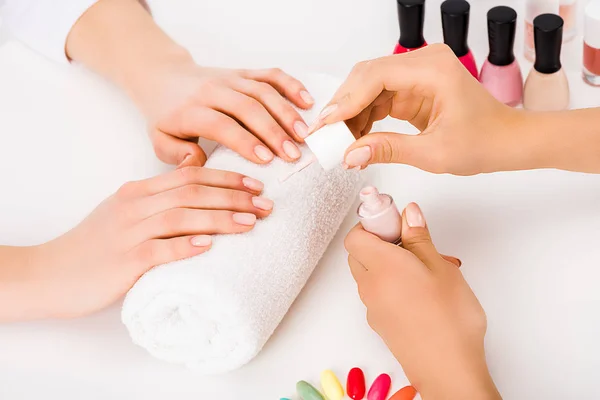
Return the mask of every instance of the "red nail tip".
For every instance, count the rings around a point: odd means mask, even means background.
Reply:
[[[376,378],[371,387],[369,391],[367,396],[367,400],[385,400],[389,392],[391,385],[391,379],[389,375],[385,374],[381,374]]]
[[[366,391],[365,380],[363,371],[359,368],[352,368],[348,374],[346,391],[348,396],[349,397],[354,400],[361,400],[364,398]]]

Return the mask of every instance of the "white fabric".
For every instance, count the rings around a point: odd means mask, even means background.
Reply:
[[[37,52],[55,61],[62,62],[68,62],[65,51],[66,40],[72,27],[90,6],[98,0],[0,0],[0,11],[3,25],[12,35]]]
[[[159,359],[184,364],[205,373],[216,373],[228,371],[244,365],[258,353],[282,319],[324,253],[356,198],[361,181],[360,172],[344,171],[341,167],[325,172],[316,162],[282,183],[278,178],[296,168],[293,164],[287,164],[278,158],[268,166],[259,166],[245,160],[230,150],[220,147],[209,158],[207,167],[237,171],[265,182],[264,195],[276,202],[272,215],[256,224],[250,233],[215,237],[211,251],[193,258],[156,267],[144,275],[127,294],[122,311],[122,319],[135,343],[143,347]],[[321,100],[305,118],[308,122],[333,93],[337,85],[328,80],[312,78],[303,80],[315,98]],[[310,151],[303,145],[303,158],[311,157]]]

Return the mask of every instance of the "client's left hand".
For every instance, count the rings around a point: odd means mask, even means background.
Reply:
[[[458,268],[460,262],[454,258],[440,255],[432,243],[423,214],[416,204],[410,203],[404,211],[402,232],[404,248],[385,242],[364,230],[359,224],[346,236],[345,245],[349,253],[348,260],[362,300],[367,308],[367,318],[370,325],[382,338],[401,364],[408,378],[425,399],[457,398],[466,399],[495,399],[499,397],[487,368],[484,349],[484,338],[486,330],[486,317],[483,309]]]

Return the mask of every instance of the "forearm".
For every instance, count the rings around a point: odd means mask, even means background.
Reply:
[[[37,247],[20,247],[0,246],[0,322],[28,319],[40,317],[42,312],[37,301],[35,300],[36,294],[34,273]]]
[[[148,81],[147,77],[153,69],[172,62],[193,61],[188,52],[172,40],[154,21],[149,13],[138,0],[101,0],[84,13],[72,29],[67,39],[66,50],[68,57],[82,64],[125,89],[136,100],[138,89]]]
[[[518,162],[514,165],[519,168],[505,168],[509,169],[524,169],[553,168],[579,172],[600,173],[600,108],[592,108],[550,113],[523,113],[524,117],[519,127],[515,132],[515,143]]]

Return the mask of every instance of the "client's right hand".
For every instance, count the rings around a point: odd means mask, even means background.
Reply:
[[[256,219],[269,216],[274,202],[259,196],[264,185],[257,180],[235,173],[199,167],[187,167],[149,179],[124,184],[117,192],[102,203],[79,225],[62,236],[35,249],[33,256],[32,270],[27,275],[32,281],[29,287],[36,302],[33,307],[39,311],[34,317],[76,317],[102,309],[124,295],[142,274],[157,265],[198,255],[210,249],[212,234],[242,233],[253,229]]]

